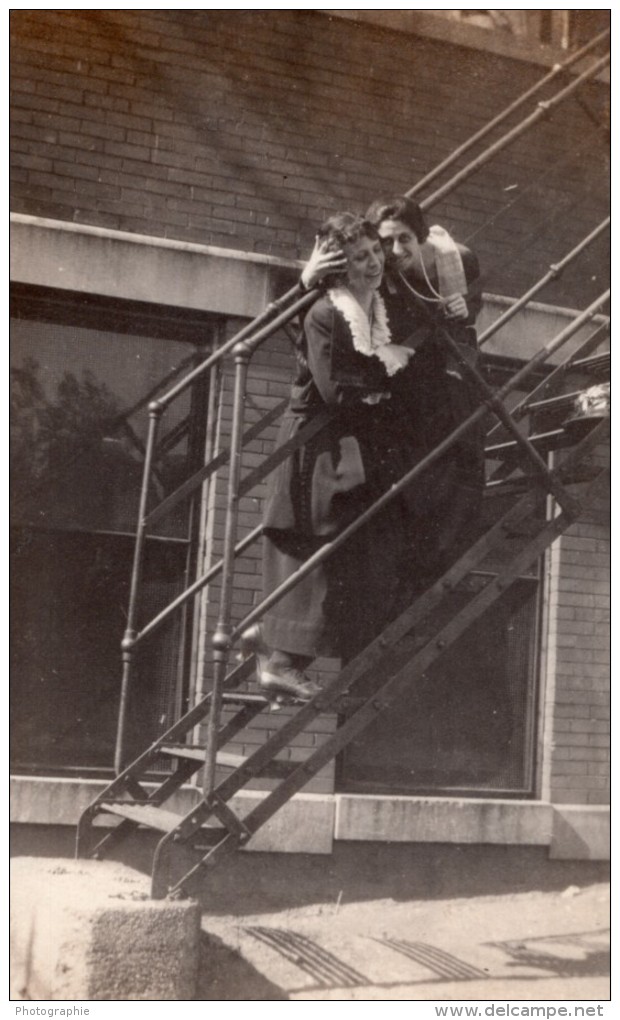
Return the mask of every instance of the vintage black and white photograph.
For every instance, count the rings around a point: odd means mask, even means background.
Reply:
[[[133,9],[10,9],[11,857],[11,1001],[19,1020],[43,1002],[83,1006],[104,1001],[417,1001],[421,1019],[457,1016],[455,1003],[480,1003],[478,1016],[605,1016],[610,1007],[610,626],[609,591],[610,255],[610,8],[518,10]],[[532,1013],[533,1003],[555,1003],[569,1012]]]

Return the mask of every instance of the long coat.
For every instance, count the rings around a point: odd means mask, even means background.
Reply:
[[[379,359],[356,352],[348,323],[324,295],[306,315],[300,352],[301,366],[280,431],[279,446],[294,436],[306,422],[319,413],[328,414],[327,427],[279,466],[272,475],[265,515],[264,591],[269,593],[325,542],[337,534],[401,478],[468,415],[476,404],[469,383],[454,372],[438,333],[397,288],[391,294],[389,277],[383,287],[394,342],[406,343],[417,334],[416,353],[407,367],[389,380]],[[481,432],[476,430],[436,461],[338,551],[265,616],[265,637],[271,647],[307,655],[339,654],[349,658],[441,573],[466,544],[479,512],[484,479]],[[456,340],[475,352],[475,336],[470,323],[452,323]]]
[[[325,414],[328,422],[321,432],[274,470],[271,477],[264,519],[265,541],[265,591],[270,592],[319,547],[342,530],[405,473],[411,463],[409,438],[393,406],[388,378],[381,360],[355,351],[349,324],[325,295],[312,306],[305,319],[300,354],[301,366],[281,428],[278,445],[282,445],[318,414]],[[265,615],[265,637],[269,646],[311,656],[326,654],[350,656],[357,648],[361,634],[368,640],[389,620],[398,595],[408,539],[406,501],[397,498],[362,529],[340,550]]]

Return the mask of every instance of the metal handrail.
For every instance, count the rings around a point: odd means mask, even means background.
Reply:
[[[116,771],[121,770],[129,685],[135,644],[163,622],[161,613],[138,635],[136,627],[138,599],[142,575],[147,527],[192,491],[216,468],[208,465],[183,484],[181,494],[177,491],[147,515],[147,503],[161,417],[168,406],[229,353],[233,352],[236,364],[232,435],[229,455],[230,463],[223,564],[213,569],[222,570],[224,576],[220,600],[220,614],[213,639],[215,675],[208,734],[208,747],[206,770],[206,789],[212,789],[215,775],[215,736],[227,661],[232,635],[238,632],[231,627],[232,569],[237,547],[236,528],[238,509],[242,437],[243,396],[250,357],[263,341],[312,304],[320,292],[315,290],[301,294],[301,284],[297,285],[270,304],[251,322],[247,324],[166,393],[149,403],[149,422],[126,629],[122,644],[123,672],[115,760]],[[610,57],[606,55],[549,100],[538,104],[536,111],[492,145],[421,204],[426,209],[532,126],[607,64]],[[200,590],[208,582],[201,578],[167,608],[165,618]],[[494,333],[531,298],[531,292],[489,327]],[[559,265],[563,267],[600,233],[602,225]],[[535,293],[558,274],[558,266],[553,266],[532,292]],[[486,399],[501,416],[501,399],[491,392]],[[527,452],[535,459],[536,451],[525,441]],[[531,94],[530,90],[516,105],[521,105]],[[484,404],[479,416],[487,412]],[[487,330],[482,342],[491,334]]]
[[[240,485],[241,445],[243,417],[243,399],[250,359],[260,342],[245,341],[237,345],[235,352],[235,388],[223,558],[223,574],[218,620],[212,639],[214,671],[206,736],[204,783],[204,796],[211,796],[216,784],[216,761],[220,715],[230,649],[237,638],[320,564],[328,558],[361,528],[491,411],[510,429],[516,441],[532,461],[548,492],[552,493],[562,507],[572,514],[576,514],[577,504],[526,437],[521,434],[503,403],[506,397],[587,321],[595,315],[611,294],[605,292],[560,333],[541,348],[534,357],[496,392],[490,389],[476,370],[471,367],[446,329],[442,330],[445,341],[464,369],[472,375],[483,396],[482,403],[464,422],[337,536],[324,545],[234,627],[232,622],[233,565],[234,561]]]
[[[146,522],[147,526],[152,526],[189,495],[218,469],[228,462],[229,450],[225,449],[219,452],[167,497],[147,515]],[[289,401],[286,397],[268,411],[262,418],[248,429],[244,435],[244,445],[256,438],[271,424],[279,417]]]
[[[256,317],[206,359],[168,392],[154,402],[160,414],[190,386],[235,348],[237,344],[252,336],[257,328],[262,327],[259,334],[264,338],[270,335],[312,304],[317,298],[319,293],[316,289],[306,292],[299,298],[302,286],[298,283],[284,295],[272,302]],[[287,308],[285,306],[291,301],[295,302]],[[279,313],[275,319],[271,317]]]
[[[236,627],[230,629],[226,636],[226,646],[230,647],[240,636],[246,628],[261,619],[265,612],[271,608],[304,578],[343,544],[361,527],[411,484],[423,472],[445,453],[483,418],[489,413],[489,405],[485,402],[480,406],[404,476],[341,533],[324,545],[291,576],[249,612]],[[592,318],[609,298],[609,290],[604,292],[570,324],[546,344],[494,394],[494,403],[503,402],[510,393],[521,386],[524,381],[530,375],[577,332],[584,324]],[[463,365],[468,363],[463,358]]]
[[[172,614],[206,586],[223,569],[229,580],[213,640],[216,677],[212,711],[218,714],[225,679],[227,658],[231,642],[238,636],[238,629],[233,632],[230,627],[229,612],[232,590],[230,583],[234,558],[261,533],[262,529],[257,529],[241,543],[232,542],[228,537],[224,558],[176,599],[138,633],[135,626],[137,599],[141,578],[142,563],[148,518],[145,512],[148,483],[143,488],[135,551],[127,626],[123,642],[123,676],[115,761],[117,772],[122,766],[122,752],[129,685],[134,649],[141,640],[156,629]],[[239,467],[243,438],[240,432],[247,365],[254,352],[288,317],[298,313],[290,309],[254,334],[235,342],[235,360],[244,373],[242,385],[237,378],[235,399],[237,430],[228,453]],[[150,406],[150,419],[146,453],[144,479],[148,480],[157,437],[157,430],[163,408],[159,404]],[[229,501],[226,526],[236,533],[236,524],[233,518],[236,514],[241,482],[236,470],[231,470],[229,478]],[[582,323],[594,313],[591,306],[562,332],[559,346],[579,329]],[[606,224],[602,224],[557,265],[563,267],[600,233]],[[215,775],[215,750],[206,771],[206,782],[211,790]],[[513,306],[492,326],[497,329],[519,310]],[[557,267],[553,267],[540,283],[535,292],[557,275]],[[213,749],[216,728],[214,723],[208,745]],[[317,299],[315,294],[306,294],[303,300],[308,304]],[[304,575],[296,574],[291,580],[293,587]],[[251,614],[242,627],[256,618]],[[606,296],[594,304],[598,308]],[[261,604],[260,616],[265,610],[265,605]],[[548,349],[543,361],[551,352]]]
[[[537,294],[549,283],[558,278],[566,267],[609,226],[610,221],[608,217],[558,262],[550,266],[548,272],[481,334],[478,340],[479,347],[485,343],[521,310]],[[190,494],[219,468],[228,462],[230,450],[226,449],[220,452],[145,516],[145,527],[151,527]],[[176,610],[180,608],[220,573],[223,561],[219,561],[139,631],[125,635],[125,649],[134,648],[146,637],[160,627]],[[281,413],[287,403],[286,399],[279,403],[244,433],[243,444],[252,440]],[[273,455],[268,463],[243,478],[240,488],[240,495],[247,491],[271,470],[277,462]],[[253,336],[248,342],[254,348],[271,334],[268,325],[262,332],[261,337]],[[244,550],[249,543],[244,540],[237,549],[237,554]],[[263,529],[257,529],[256,538]],[[499,421],[492,431],[500,427]],[[239,343],[239,334],[235,338]],[[514,418],[514,408],[511,412]]]
[[[525,132],[535,125],[542,118],[548,116],[553,109],[571,95],[585,82],[600,72],[610,61],[610,55],[606,54],[590,68],[582,73],[572,82],[549,100],[539,102],[535,111],[517,125],[496,142],[491,145],[428,197],[420,202],[420,207],[425,210],[432,206],[454,188],[457,184],[466,179]]]
[[[504,122],[507,118],[557,76],[582,59],[585,55],[610,36],[610,30],[606,29],[592,39],[563,62],[555,64],[549,72],[490,121],[459,146],[447,157],[424,176],[410,189],[405,193],[407,197],[412,198],[438,177],[476,144]]]
[[[251,339],[257,326],[261,327],[257,335],[262,342],[315,301],[319,295],[317,290],[306,292],[284,311],[280,308],[298,295],[301,288],[299,284],[274,302],[162,397],[152,401],[149,405],[149,421],[134,550],[126,626],[121,646],[123,667],[114,759],[114,766],[117,773],[122,771],[128,703],[133,665],[134,650],[138,640],[137,620],[139,599],[142,577],[147,529],[150,522],[147,512],[151,475],[153,468],[160,424],[163,414],[172,401],[182,393],[231,350],[240,349]],[[186,599],[176,599],[174,607],[185,604]],[[242,437],[236,436],[236,444],[242,443]],[[234,552],[228,551],[229,559],[234,559]],[[230,470],[233,475],[235,466]]]
[[[511,408],[510,414],[514,422],[520,422],[532,409],[532,399],[541,394],[546,393],[555,389],[562,378],[571,368],[578,369],[578,361],[579,357],[592,351],[600,344],[602,336],[609,330],[609,319],[601,324],[562,362],[558,365],[524,398]],[[497,422],[487,433],[486,437],[487,443],[502,427],[502,422]],[[502,473],[502,469],[498,469],[492,477]]]
[[[558,278],[567,266],[587,247],[594,242],[610,224],[610,218],[608,217],[578,244],[562,259],[557,263],[551,265],[546,273],[527,291],[491,324],[478,338],[478,346],[482,346],[526,305],[549,283]]]

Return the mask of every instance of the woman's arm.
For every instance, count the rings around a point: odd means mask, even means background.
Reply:
[[[341,403],[343,395],[343,386],[332,379],[332,355],[334,310],[324,297],[318,300],[310,309],[305,318],[303,327],[307,348],[306,356],[310,372],[321,397],[329,407]]]
[[[456,294],[444,300],[443,307],[447,318],[462,320],[468,325],[473,325],[482,307],[482,291],[478,260],[476,255],[469,249],[464,246],[459,245],[467,286],[467,291],[466,295]]]
[[[331,274],[343,272],[346,268],[347,262],[346,257],[342,251],[327,250],[325,240],[320,240],[317,235],[312,253],[301,274],[300,283],[305,289],[309,290],[321,283],[325,277]]]
[[[482,307],[482,283],[478,258],[474,252],[467,248],[463,248],[461,252],[468,290],[466,297],[468,313],[468,323],[473,325]]]

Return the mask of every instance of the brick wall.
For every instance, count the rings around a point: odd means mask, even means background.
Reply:
[[[588,505],[580,520],[555,543],[550,559],[551,570],[549,595],[551,671],[545,715],[546,734],[544,753],[544,796],[556,803],[609,804],[610,776],[610,580],[609,493],[603,490]],[[599,459],[605,457],[605,451],[599,451]]]
[[[362,208],[379,192],[405,189],[541,75],[540,67],[412,36],[329,18],[311,11],[13,11],[12,16],[12,211],[283,256],[302,256],[310,246],[315,225],[327,211],[341,207]],[[607,89],[595,83],[437,206],[435,217],[480,251],[486,290],[518,295],[607,214],[607,144],[601,128]],[[608,668],[603,645],[608,627],[601,563],[607,550],[604,525],[599,511],[574,527],[556,548],[550,606],[555,675],[546,706],[548,748],[544,794],[557,801],[598,803],[607,799],[608,723],[606,719]],[[253,363],[250,396],[256,405],[266,409],[287,393],[292,363],[284,340],[268,344]],[[599,245],[543,297],[572,307],[591,301],[605,285],[606,265]],[[242,618],[260,594],[260,549],[244,554],[234,598],[234,620]],[[222,552],[223,476],[213,498],[214,524],[208,554],[216,560]],[[241,528],[248,531],[260,522],[260,489],[242,501]],[[246,471],[271,446],[276,431],[272,427],[245,454]],[[301,736],[291,754],[304,756],[319,738],[318,731]],[[212,632],[219,590],[211,585],[205,623]],[[224,435],[231,417],[229,384],[219,407]],[[240,735],[236,750],[247,751],[258,736],[255,727]],[[330,788],[331,771],[317,778],[314,790]],[[208,683],[210,648],[206,645],[200,665]]]
[[[315,226],[328,211],[344,207],[363,209],[378,192],[403,191],[542,75],[540,66],[307,11],[12,11],[12,205],[13,211],[296,258],[308,252]],[[607,213],[606,87],[593,82],[434,208],[432,215],[480,252],[486,290],[514,295],[524,290]],[[601,243],[546,294],[549,300],[571,305],[588,303],[602,288],[606,273]]]

